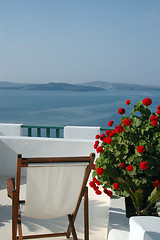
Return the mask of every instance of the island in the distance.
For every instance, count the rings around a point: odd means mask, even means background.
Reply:
[[[0,84],[0,89],[11,90],[49,90],[47,91],[51,90],[68,91],[99,91],[104,90],[104,88],[91,86],[78,85],[66,83],[55,83],[39,84],[24,84],[12,83],[6,82],[8,83],[2,82]]]
[[[4,82],[0,82],[0,90],[39,90],[44,91],[42,90],[59,91],[93,91],[112,90],[133,90],[154,91],[160,91],[160,86],[153,86],[136,84],[124,83],[113,83],[105,81],[91,81],[93,82],[88,82],[81,84],[58,83],[53,82],[44,84],[38,84],[20,83]]]

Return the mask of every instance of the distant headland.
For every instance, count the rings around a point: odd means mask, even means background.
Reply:
[[[4,82],[0,82],[0,90],[39,90],[44,91],[42,90],[59,91],[93,91],[112,90],[141,90],[145,91],[146,90],[155,91],[160,91],[160,86],[151,86],[135,84],[121,83],[114,83],[103,81],[95,81],[91,82],[88,82],[81,84],[58,83],[53,82],[45,84],[38,84],[20,83]]]

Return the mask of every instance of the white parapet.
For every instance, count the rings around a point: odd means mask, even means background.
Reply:
[[[17,153],[18,154],[22,154],[24,158],[25,157],[35,157],[46,156],[50,157],[67,156],[84,156],[88,155],[92,152],[95,152],[95,149],[93,148],[94,142],[94,140],[80,139],[67,139],[59,138],[61,139],[51,138],[40,138],[36,137],[28,138],[30,137],[6,136],[0,136],[0,175],[13,176],[13,178],[16,174]],[[25,176],[25,172],[21,174]]]
[[[131,217],[129,223],[130,223],[130,227],[129,240],[159,240],[160,238],[160,219],[159,217],[149,216],[137,216],[135,217]]]
[[[64,138],[67,139],[95,139],[95,135],[100,134],[100,127],[92,127],[76,126],[68,126],[64,127]]]
[[[22,136],[23,134],[23,130],[21,126],[23,125],[21,124],[12,124],[0,123],[0,136]]]

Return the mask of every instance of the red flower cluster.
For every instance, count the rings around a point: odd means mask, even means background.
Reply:
[[[108,190],[105,188],[104,189],[104,193],[108,195],[110,198],[113,194],[112,191]]]
[[[130,105],[130,100],[126,100],[126,105]]]
[[[158,182],[160,181],[156,180],[153,185],[154,187],[158,187],[160,183]]]
[[[99,187],[98,186],[102,184],[94,177],[92,180],[92,181],[89,182],[90,187],[92,187],[97,195],[101,195],[102,193],[99,189]]]
[[[104,138],[103,141],[103,142],[109,144],[111,144],[113,141],[111,137],[106,138],[108,137]]]
[[[96,169],[97,175],[102,175],[104,173],[104,169],[101,167],[99,167]]]
[[[96,139],[94,146],[94,147],[96,150],[99,144],[99,141],[97,140]]]
[[[112,126],[114,122],[115,121],[109,121],[108,124],[108,126]]]
[[[100,136],[100,140],[103,141],[103,139],[107,136],[105,134],[101,134]]]
[[[125,114],[125,109],[124,108],[120,108],[119,110],[118,108],[118,114],[122,114],[121,115]]]
[[[117,133],[115,129],[113,130],[109,133],[109,137],[112,137],[116,135]]]
[[[98,151],[96,152],[101,154],[104,150],[102,146],[98,146],[100,147],[97,147],[96,151]]]
[[[105,134],[108,135],[113,131],[110,130],[106,130]]]
[[[157,113],[156,111],[157,115],[160,115],[160,109],[158,111],[157,109]]]
[[[140,153],[141,153],[145,152],[145,150],[144,146],[138,146],[137,148],[137,152]]]
[[[139,164],[140,169],[144,170],[148,169],[149,165],[148,166],[148,162],[144,161]]]
[[[100,137],[100,135],[98,133],[95,137],[95,139],[99,139]]]
[[[121,168],[125,168],[126,166],[125,162],[123,162],[118,166]]]
[[[124,131],[124,127],[121,125],[119,125],[115,127],[116,134],[117,133],[125,132]]]
[[[150,98],[147,98],[143,99],[143,105],[144,105],[148,106],[152,104],[152,100]]]
[[[157,126],[158,125],[157,121],[153,121],[150,123],[154,126]]]
[[[127,171],[129,171],[129,172],[133,171],[133,166],[129,165],[127,167]]]
[[[113,185],[113,186],[115,190],[120,189],[120,188],[119,184],[115,182]]]
[[[158,116],[154,115],[151,115],[150,120],[153,121],[158,121]]]
[[[126,124],[126,126],[130,126],[131,124],[131,120],[129,119],[124,119],[123,122],[124,127]]]
[[[158,116],[152,115],[151,114],[150,121],[151,119],[151,123],[153,126],[157,126],[159,124],[157,123],[159,119],[158,120]],[[160,113],[160,110],[158,110],[159,111]]]

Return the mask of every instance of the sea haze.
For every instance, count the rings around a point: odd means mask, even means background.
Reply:
[[[108,120],[113,120],[118,125],[121,116],[116,111],[121,107],[125,107],[127,115],[130,115],[131,109],[132,111],[132,106],[126,106],[125,103],[127,99],[131,99],[131,103],[136,104],[138,100],[142,100],[146,97],[152,98],[153,104],[149,107],[151,111],[156,112],[157,106],[160,105],[160,91],[150,91],[118,90],[87,92],[59,91],[38,91],[32,90],[28,91],[24,90],[0,90],[0,123],[18,123],[30,125],[38,125],[61,126],[73,125],[78,126],[96,126],[107,127]]]

